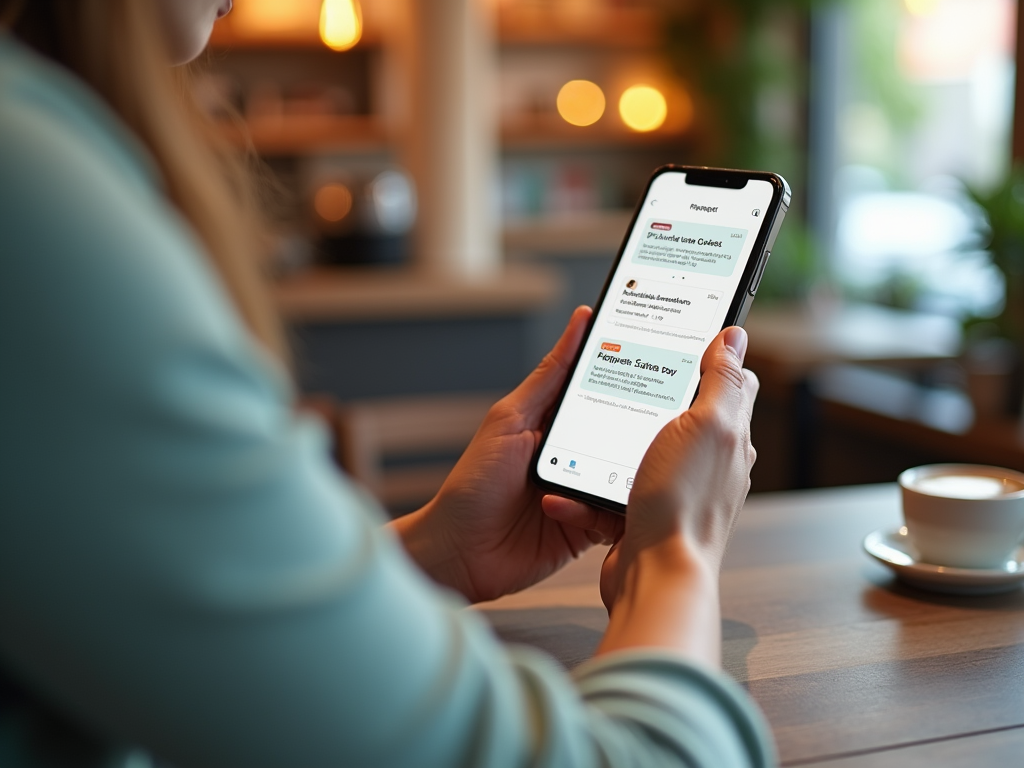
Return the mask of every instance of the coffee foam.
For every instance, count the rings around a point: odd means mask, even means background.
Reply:
[[[917,478],[910,486],[917,491],[931,495],[959,499],[983,499],[996,498],[1024,491],[1024,484],[1014,479],[987,475],[966,474],[961,471],[957,473],[929,475]]]

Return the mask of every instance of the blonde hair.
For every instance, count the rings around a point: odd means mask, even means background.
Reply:
[[[153,2],[137,0],[0,0],[0,22],[42,53],[67,67],[98,92],[151,152],[163,176],[169,199],[196,231],[235,306],[254,337],[282,362],[287,362],[287,349],[280,319],[271,303],[268,286],[262,271],[265,242],[256,223],[257,205],[252,179],[242,159],[230,149],[191,97],[187,68],[171,68]]]

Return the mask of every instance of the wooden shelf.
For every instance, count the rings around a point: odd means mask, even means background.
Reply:
[[[544,6],[535,5],[531,8],[513,10],[509,8],[503,9],[499,16],[499,40],[505,46],[578,46],[602,48],[651,48],[659,44],[659,26],[657,13],[651,8],[609,8],[572,12]]]
[[[503,148],[513,150],[561,150],[624,147],[632,148],[655,147],[677,147],[689,142],[688,134],[678,126],[668,121],[659,129],[643,133],[632,131],[623,125],[615,116],[607,114],[595,124],[583,127],[571,125],[555,114],[544,114],[532,116],[526,116],[507,122],[502,126],[501,139]]]
[[[649,49],[659,44],[659,24],[656,12],[646,8],[612,8],[574,13],[537,6],[532,9],[517,10],[503,9],[498,18],[498,43],[507,46],[572,46],[608,49]],[[322,47],[315,16],[310,18],[309,23],[272,32],[245,30],[231,15],[215,25],[210,43],[214,49],[286,49]],[[377,26],[367,20],[363,36],[355,49],[375,48],[381,46],[383,34]]]
[[[217,25],[210,41],[210,48],[216,50],[294,50],[319,49],[328,50],[321,40],[317,29],[278,32],[272,35],[264,34],[248,34]],[[378,47],[380,40],[364,36],[352,50],[357,50]]]
[[[223,131],[230,140],[241,145],[250,143],[259,154],[266,156],[301,155],[325,152],[384,152],[390,148],[388,136],[380,120],[373,116],[357,115],[286,115],[248,120],[243,126],[224,122]]]
[[[272,33],[261,30],[248,30],[238,23],[234,15],[229,15],[214,25],[209,47],[216,50],[235,49],[319,49],[328,50],[320,38],[317,14],[312,14],[307,23],[275,29]],[[379,47],[381,43],[380,31],[373,24],[366,24],[362,37],[353,50]]]
[[[427,276],[411,269],[337,268],[310,269],[279,284],[276,289],[276,300],[283,315],[289,322],[351,322],[429,318],[497,316],[521,313],[546,306],[562,291],[558,275],[539,267],[511,266],[492,278],[471,281]]]
[[[536,255],[555,254],[562,256],[592,256],[596,254],[614,254],[620,245],[632,216],[633,210],[608,210],[528,218],[510,221],[506,224],[503,235],[503,243],[507,253],[526,259]]]
[[[652,8],[615,7],[610,3],[552,5],[537,3],[500,7],[497,19],[500,46],[591,46],[603,49],[650,49],[657,48],[660,14]],[[593,126],[581,127],[568,124],[553,111],[505,118],[501,130],[501,147],[507,151],[588,151],[608,149],[675,148],[688,139],[686,117],[670,113],[664,126],[647,134],[629,130],[610,106],[607,113]],[[328,152],[388,151],[392,138],[380,119],[373,116],[287,115],[249,121],[247,132],[233,126],[224,129],[239,144],[251,143],[259,153],[269,156],[300,155]],[[276,26],[258,16],[259,26],[243,13],[246,5],[240,0],[235,12],[216,23],[210,45],[219,50],[320,50],[329,55],[318,35],[319,0],[295,0]],[[390,27],[387,14],[365,7],[364,35],[354,50],[381,47]]]
[[[238,144],[252,144],[256,151],[265,156],[301,155],[329,152],[385,152],[391,147],[391,139],[381,120],[375,116],[359,115],[282,115],[249,120],[242,126],[224,122],[223,130],[230,140]],[[685,133],[666,127],[649,133],[636,133],[616,124],[611,120],[582,128],[568,124],[556,116],[538,116],[502,126],[501,147],[506,151],[577,150],[628,148],[657,148],[674,149],[684,146],[689,139]]]

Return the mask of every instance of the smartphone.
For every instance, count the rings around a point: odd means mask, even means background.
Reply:
[[[533,481],[545,491],[624,513],[637,468],[648,447],[662,427],[691,405],[698,387],[701,357],[721,328],[743,324],[791,200],[791,191],[785,179],[775,173],[667,165],[653,172],[596,305],[589,329],[558,401],[552,419],[531,466]]]

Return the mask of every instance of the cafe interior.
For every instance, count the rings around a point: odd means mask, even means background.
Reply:
[[[788,179],[793,200],[745,324],[750,338],[745,364],[761,381],[751,429],[757,453],[748,504],[723,571],[724,660],[768,715],[784,765],[1019,765],[1024,741],[1024,608],[1015,571],[997,583],[943,583],[863,552],[872,529],[900,524],[898,477],[907,468],[949,462],[1024,470],[1024,158],[1024,85],[1014,76],[1024,48],[1015,0],[235,0],[234,12],[217,23],[210,49],[195,66],[194,88],[227,137],[259,161],[271,231],[275,299],[287,322],[304,404],[331,424],[336,461],[398,517],[435,494],[491,405],[520,382],[555,343],[575,306],[596,302],[654,168],[667,164],[769,170]],[[507,597],[485,612],[501,636],[547,649],[569,667],[585,658],[604,619],[591,592],[599,560],[587,559],[531,598]]]
[[[1015,98],[1016,4],[1010,0],[893,0],[684,3],[653,0],[502,0],[403,4],[395,0],[237,0],[234,11],[218,23],[210,51],[197,67],[195,88],[231,138],[254,153],[262,165],[274,238],[272,263],[277,301],[289,324],[304,394],[337,427],[339,460],[397,515],[430,499],[493,400],[514,387],[556,340],[575,305],[595,303],[651,171],[666,163],[773,171],[789,180],[794,198],[748,319],[748,365],[762,382],[752,428],[757,455],[752,492],[891,482],[905,467],[942,461],[995,464],[1024,471],[1020,423],[1024,388],[1024,268],[1020,260],[1024,180],[1012,161],[1024,155],[1024,112]]]

